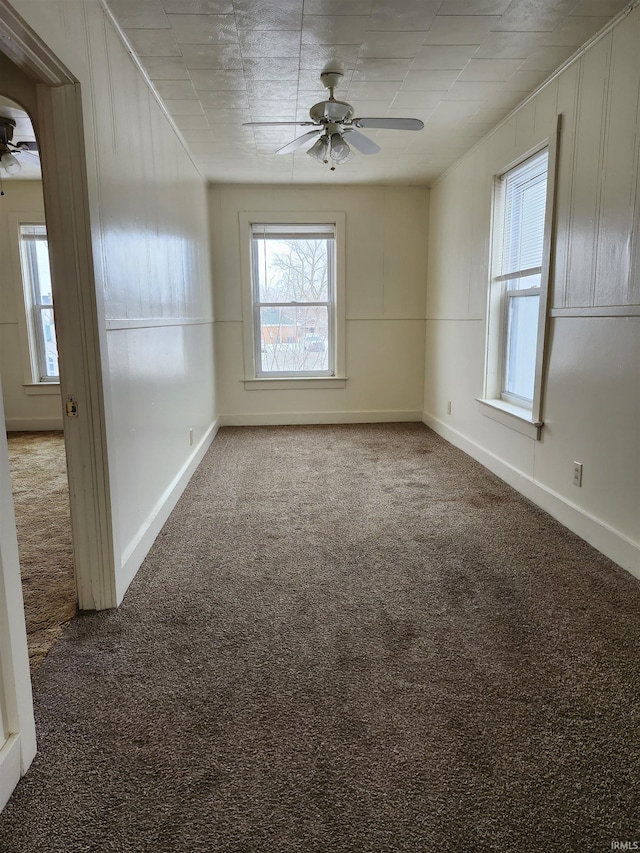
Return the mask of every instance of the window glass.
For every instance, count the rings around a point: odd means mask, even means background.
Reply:
[[[58,355],[55,326],[51,277],[46,227],[41,224],[22,224],[20,228],[20,237],[22,264],[28,319],[28,329],[34,365],[34,380],[38,382],[58,381],[59,377]]]
[[[502,232],[501,273],[499,277],[504,286],[503,309],[504,342],[503,346],[502,397],[527,405],[533,403],[537,346],[537,341],[547,188],[548,150],[545,149],[502,176],[503,185],[504,213]]]
[[[252,256],[256,350],[256,372],[257,376],[316,375],[332,375],[334,360],[333,314],[334,310],[334,257],[335,227],[325,225],[254,225],[252,229]]]
[[[536,349],[537,339],[537,322],[539,307],[539,295],[527,296],[516,295],[508,300],[508,330],[507,357],[505,371],[504,389],[506,393],[524,400],[533,400]]]

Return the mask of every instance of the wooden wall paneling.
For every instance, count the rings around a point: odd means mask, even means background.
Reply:
[[[487,294],[491,246],[487,237],[487,228],[491,218],[492,178],[487,169],[487,150],[486,146],[477,150],[474,155],[477,167],[474,171],[473,180],[472,211],[473,209],[472,241],[477,262],[471,269],[471,273],[467,304],[467,312],[470,317],[480,318],[485,316],[487,303]]]
[[[630,244],[630,271],[627,288],[626,305],[640,306],[640,87],[638,85],[636,111],[635,150],[633,156],[633,167],[635,171],[635,184],[632,180],[632,195],[633,221]],[[640,20],[636,20],[637,15],[629,23],[635,25],[636,38],[636,59],[640,55],[637,46],[640,41]]]
[[[552,274],[550,305],[555,308],[566,307],[568,300],[568,283],[571,236],[571,215],[575,178],[576,147],[578,142],[576,124],[581,82],[582,62],[577,62],[565,71],[558,80],[557,111],[562,117],[559,144],[556,203],[555,257]]]
[[[600,199],[597,238],[597,253],[593,304],[600,306],[624,305],[628,297],[631,256],[630,236],[633,226],[635,191],[638,165],[636,155],[638,133],[640,129],[638,112],[640,81],[640,34],[639,19],[636,15],[625,27],[618,27],[612,34],[611,68],[608,91],[609,108],[606,115],[600,185]]]
[[[608,81],[611,51],[611,33],[594,45],[581,60],[581,80],[576,129],[576,145],[574,149],[574,180],[570,216],[569,261],[568,270],[566,307],[592,306],[593,296],[599,209],[599,188],[602,177],[603,121],[606,112]]]

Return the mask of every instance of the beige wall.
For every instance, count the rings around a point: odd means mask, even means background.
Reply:
[[[61,399],[58,386],[42,388],[47,394],[30,394],[27,385],[32,380],[26,373],[26,367],[22,353],[22,336],[26,334],[24,313],[19,301],[22,291],[21,273],[17,251],[18,239],[16,221],[22,218],[27,222],[35,214],[44,222],[44,207],[41,181],[4,180],[5,194],[2,200],[0,234],[0,374],[2,382],[6,429],[14,430],[62,429]]]
[[[425,402],[425,421],[488,465],[628,569],[640,575],[640,169],[640,123],[638,109],[640,86],[640,7],[634,11],[489,136],[431,189]],[[557,192],[557,228],[544,399],[542,440],[537,443],[482,415],[475,398],[482,397],[492,175],[537,142],[551,125],[557,112],[562,115]],[[584,463],[582,489],[572,485],[572,460]]]
[[[422,188],[363,188],[357,187],[281,188],[217,186],[210,189],[211,230],[216,318],[218,405],[224,423],[281,423],[419,419],[422,412],[424,355],[424,317],[427,251],[428,191]],[[346,387],[337,389],[287,390],[244,390],[241,276],[241,253],[250,249],[240,241],[239,216],[240,212],[344,212],[346,221],[346,274],[344,283],[346,302]]]
[[[81,87],[96,288],[105,356],[104,374],[107,429],[106,439],[116,554],[116,592],[121,598],[214,427],[213,326],[205,185],[181,142],[101,6],[98,0],[14,0],[13,5],[76,77]]]

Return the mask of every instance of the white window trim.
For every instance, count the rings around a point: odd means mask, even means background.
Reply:
[[[491,254],[488,291],[484,386],[483,397],[477,398],[482,414],[535,440],[539,440],[544,422],[542,418],[543,402],[543,382],[546,351],[549,290],[555,233],[555,206],[557,163],[561,116],[558,115],[548,136],[499,170],[494,176],[491,216]],[[497,238],[494,227],[497,202],[497,188],[502,176],[545,148],[548,148],[548,168],[546,198],[546,212],[543,245],[533,400],[530,408],[502,398],[502,362],[504,349],[503,276],[495,274],[502,247],[497,245]]]
[[[245,390],[283,390],[317,388],[340,388],[345,386],[346,379],[345,308],[345,212],[293,212],[289,211],[275,212],[239,212],[241,259],[243,327],[244,380]],[[253,224],[267,224],[315,225],[330,224],[335,225],[335,309],[333,313],[333,330],[335,345],[334,376],[294,376],[256,377],[255,360],[256,344],[253,303],[251,229]]]
[[[7,218],[11,235],[11,258],[13,285],[20,351],[20,359],[22,367],[24,393],[29,396],[44,394],[56,394],[60,392],[60,385],[59,380],[49,381],[42,381],[39,376],[37,353],[29,330],[31,321],[28,314],[27,306],[26,283],[23,278],[22,267],[20,225],[46,225],[42,212],[9,213]]]

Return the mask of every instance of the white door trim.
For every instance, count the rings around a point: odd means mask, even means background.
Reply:
[[[95,285],[81,113],[80,87],[78,83],[55,87],[39,84],[37,88],[39,134],[43,175],[43,190],[52,269],[53,291],[56,308],[56,332],[60,351],[62,404],[71,396],[76,403],[78,414],[75,418],[64,417],[78,603],[81,609],[103,609],[116,606],[115,565],[106,438],[106,420],[102,366],[106,359],[106,344]],[[56,282],[63,282],[64,286],[56,288]]]
[[[50,250],[57,333],[61,363],[61,390],[64,400],[73,395],[78,407],[78,418],[64,418],[76,578],[80,608],[101,609],[116,606],[115,557],[106,440],[106,418],[102,366],[107,361],[103,312],[95,287],[80,87],[69,72],[6,0],[0,2],[0,61],[7,57],[36,84],[19,75],[4,61],[3,94],[19,102],[30,113],[41,149],[44,200]],[[9,474],[4,415],[0,399],[0,488],[3,506],[0,527],[0,767],[0,797],[5,801],[16,783],[16,750],[19,750],[19,773],[24,775],[37,751],[21,584]]]
[[[56,328],[61,364],[61,392],[63,403],[71,396],[77,402],[77,418],[63,418],[69,480],[75,568],[79,607],[83,609],[103,609],[116,606],[115,559],[106,440],[106,420],[102,366],[106,359],[103,312],[98,304],[94,274],[80,86],[57,58],[5,0],[0,0],[0,49],[22,70],[38,78],[34,102],[23,105],[31,114],[41,151],[43,190],[51,260],[54,300],[56,307]],[[10,98],[13,92],[3,91]]]

